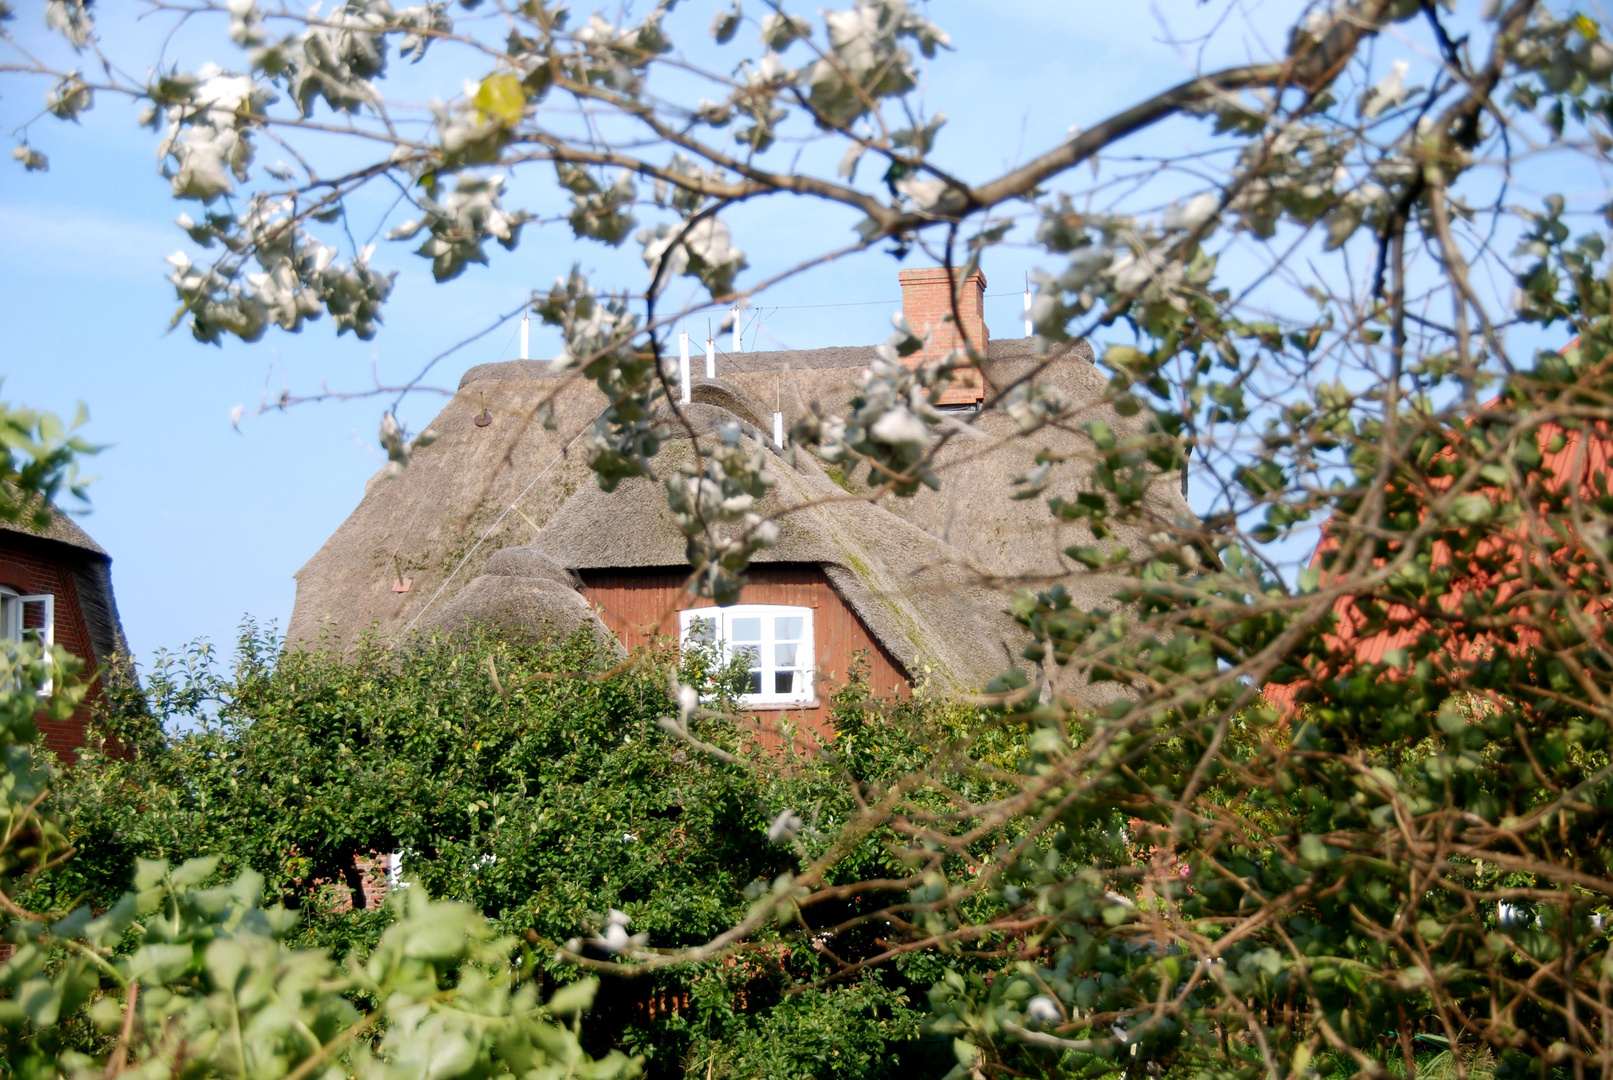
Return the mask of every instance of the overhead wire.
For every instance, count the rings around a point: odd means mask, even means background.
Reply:
[[[805,310],[849,307],[854,306],[894,306],[900,304],[900,298],[894,300],[880,301],[846,302],[839,303],[804,305],[758,305],[752,309],[756,311]],[[993,293],[982,294],[984,298],[995,298],[1017,296],[1023,295],[1018,292]]]

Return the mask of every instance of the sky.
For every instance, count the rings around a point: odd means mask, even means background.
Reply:
[[[79,523],[112,554],[115,590],[130,644],[141,660],[201,637],[228,647],[243,616],[284,627],[295,597],[293,575],[358,504],[366,481],[383,462],[375,437],[384,402],[373,398],[250,415],[266,397],[400,381],[564,273],[574,262],[628,284],[643,278],[635,244],[616,252],[575,243],[564,225],[529,226],[514,253],[490,246],[491,266],[472,266],[455,282],[437,286],[409,244],[383,242],[374,262],[400,272],[382,331],[371,343],[337,336],[326,319],[294,335],[273,331],[257,344],[202,345],[168,324],[176,303],[163,259],[187,244],[172,218],[196,205],[176,203],[156,167],[157,134],[137,126],[128,106],[105,98],[76,125],[36,119],[27,137],[51,158],[49,173],[26,173],[7,159],[0,168],[0,368],[3,398],[68,415],[83,401],[92,417],[82,434],[106,449],[88,463],[93,506]],[[940,146],[947,164],[970,179],[983,179],[1191,72],[1194,46],[1167,39],[1158,11],[1149,5],[1037,0],[933,0],[927,10],[957,44],[926,68],[925,104],[949,115]],[[898,268],[924,264],[875,251],[807,273],[768,296],[753,348],[797,348],[878,342],[899,306]],[[756,277],[851,237],[849,217],[780,201],[746,206],[730,219]],[[1010,248],[988,260],[987,321],[995,336],[1019,336],[1023,275],[1035,265],[1028,252]],[[103,37],[132,61],[156,57],[167,30],[123,5],[104,11]],[[516,356],[514,323],[439,363],[429,382],[451,389],[468,366]],[[43,30],[43,2],[23,3],[8,29],[30,50],[67,61],[69,53]],[[14,82],[0,86],[0,130],[10,132],[36,115],[44,86]],[[177,39],[172,54],[242,66],[217,22],[209,39]],[[1269,49],[1254,30],[1235,29],[1217,38],[1219,60],[1234,62]],[[668,24],[702,42],[715,4],[687,0]],[[445,399],[423,392],[410,397],[399,412],[418,431]],[[1197,5],[1177,4],[1171,12],[1179,36],[1209,15]],[[404,88],[427,96],[426,67],[402,74]],[[534,327],[534,356],[553,356],[557,342]],[[548,197],[518,182],[506,206]],[[1287,18],[1298,5],[1254,4],[1275,19]],[[459,81],[436,75],[439,94],[457,91]],[[238,404],[250,414],[236,431],[229,416]],[[697,340],[706,336],[703,318],[689,328]]]

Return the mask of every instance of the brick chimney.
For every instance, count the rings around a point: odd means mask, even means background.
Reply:
[[[990,335],[982,315],[986,279],[980,271],[973,272],[963,284],[957,307],[962,323],[962,335],[954,318],[951,278],[946,267],[902,270],[899,274],[903,297],[903,314],[914,333],[925,341],[925,347],[905,360],[915,365],[943,358],[961,345],[965,337],[978,354],[985,356]],[[979,403],[984,397],[983,381],[977,368],[955,372],[952,385],[935,401],[937,405],[971,405]]]

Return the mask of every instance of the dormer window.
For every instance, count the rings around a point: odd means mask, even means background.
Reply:
[[[19,642],[30,641],[47,648],[54,644],[54,597],[49,594],[23,595],[0,586],[0,640]]]
[[[55,616],[54,596],[48,594],[25,595],[0,586],[0,642],[31,642],[48,651],[54,644]],[[40,691],[48,695],[53,689],[53,680],[48,680]]]
[[[680,611],[680,640],[683,644],[718,646],[725,663],[743,658],[748,669],[740,700],[749,705],[783,705],[815,702],[815,663],[813,653],[813,612],[811,608],[773,605],[737,605],[726,608],[705,608]]]

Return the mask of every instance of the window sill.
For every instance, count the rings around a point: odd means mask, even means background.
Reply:
[[[794,710],[809,711],[819,708],[822,702],[817,699],[808,701],[786,702],[771,702],[755,703],[741,701],[737,703],[744,711],[753,712],[778,712]]]

